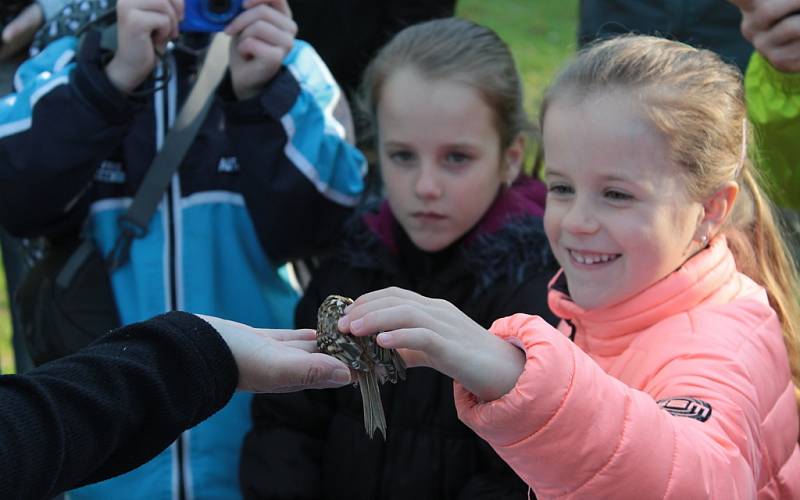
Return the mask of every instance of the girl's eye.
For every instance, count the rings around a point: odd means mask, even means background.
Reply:
[[[615,190],[609,190],[605,192],[605,197],[613,201],[625,201],[632,200],[633,196],[627,193]]]
[[[447,154],[445,159],[447,164],[454,165],[462,165],[468,162],[472,158],[468,155],[463,153],[457,152],[452,152]]]
[[[573,193],[573,189],[570,186],[562,184],[553,184],[548,186],[548,192],[555,195],[565,195]]]
[[[415,158],[414,154],[408,151],[396,151],[388,154],[389,158],[395,163],[398,164],[405,165],[409,164],[413,162]]]

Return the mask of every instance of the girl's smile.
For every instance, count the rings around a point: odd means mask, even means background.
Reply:
[[[668,140],[624,94],[606,93],[577,97],[569,96],[554,101],[546,113],[543,132],[548,197],[544,220],[547,234],[555,256],[564,270],[572,299],[583,308],[590,309],[612,305],[628,299],[676,270],[697,248],[693,238],[704,213],[702,204],[690,199],[682,176],[671,159]]]
[[[602,253],[585,251],[567,248],[571,259],[576,267],[584,266],[588,269],[596,269],[600,268],[602,264],[610,264],[614,262],[622,256],[621,254]]]

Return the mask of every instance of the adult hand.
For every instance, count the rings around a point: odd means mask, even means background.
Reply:
[[[279,70],[283,61],[292,48],[297,30],[297,25],[292,19],[290,9],[286,0],[246,0],[243,4],[244,10],[226,27],[225,32],[232,37],[230,56],[230,68],[233,90],[239,100],[255,97]]]
[[[786,72],[800,72],[800,0],[728,0],[740,8],[742,15],[741,31],[743,35],[776,69]]]
[[[361,296],[346,310],[347,314],[341,318],[338,325],[340,330],[359,336],[377,334],[377,343],[383,347],[398,349],[408,366],[426,366],[431,367],[457,380],[468,390],[484,401],[494,400],[509,392],[515,385],[525,365],[525,356],[522,351],[487,331],[446,300],[428,298],[407,290],[396,288],[388,288]]]
[[[38,3],[32,3],[16,16],[2,31],[2,43],[0,46],[0,60],[13,56],[30,44],[36,32],[42,26],[44,19],[42,10]]]
[[[106,73],[113,84],[124,93],[130,93],[143,82],[153,70],[157,62],[156,51],[164,53],[167,42],[178,37],[178,26],[184,15],[184,0],[119,0],[116,5],[117,15],[117,29],[118,47],[113,57],[106,67]]]
[[[300,390],[339,387],[351,382],[350,370],[343,363],[328,355],[316,352],[315,332],[311,330],[294,330],[258,329],[239,323],[210,316],[198,315],[218,331],[228,345],[236,361],[239,372],[238,389],[258,393],[266,392],[275,393],[292,392]]]

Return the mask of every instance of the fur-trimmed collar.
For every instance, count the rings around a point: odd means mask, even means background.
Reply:
[[[476,294],[484,291],[501,279],[506,278],[515,283],[521,283],[530,273],[553,267],[555,262],[549,248],[542,223],[544,188],[540,181],[525,180],[502,192],[475,228],[447,249],[434,253],[426,253],[411,244],[385,201],[377,207],[363,211],[351,218],[346,227],[346,237],[338,258],[348,265],[362,269],[382,269],[388,272],[400,272],[399,263],[402,251],[415,254],[412,258],[440,264],[446,260],[456,260],[461,273],[466,272],[474,275],[477,282]],[[441,259],[446,255],[453,259]]]

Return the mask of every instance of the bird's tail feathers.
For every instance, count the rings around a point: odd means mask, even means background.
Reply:
[[[380,430],[385,440],[386,437],[386,423],[380,394],[378,381],[376,375],[371,372],[359,372],[359,385],[361,393],[363,407],[365,428],[368,435],[372,438],[376,429]]]

